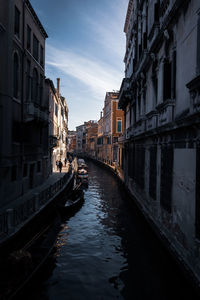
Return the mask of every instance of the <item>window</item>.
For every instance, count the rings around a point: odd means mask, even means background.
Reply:
[[[33,35],[33,57],[38,61],[39,52],[38,54],[39,50],[38,47],[39,49],[39,42],[35,35]]]
[[[40,75],[40,90],[39,94],[40,100],[40,106],[42,104],[43,92],[43,77],[44,76]]]
[[[176,51],[173,52],[172,65],[172,96],[171,94],[173,100],[174,99],[176,98]]]
[[[199,240],[200,238],[200,147],[197,147],[196,154],[196,187],[196,223],[195,221],[196,227],[196,236]]]
[[[151,148],[150,146],[150,157],[149,174],[149,193],[152,198],[156,200],[156,196],[157,182],[157,148],[156,146],[152,146]]]
[[[38,173],[41,172],[41,161],[38,161],[37,164],[37,171]]]
[[[30,73],[31,63],[28,59],[27,61],[27,65],[26,80],[26,100],[29,100],[30,94],[30,86],[31,80]]]
[[[14,28],[14,34],[19,37],[20,37],[20,12],[16,6],[15,7],[15,13]]]
[[[117,120],[117,132],[122,132],[122,120]]]
[[[164,100],[171,99],[171,63],[172,62],[166,61],[164,65],[164,72],[163,81],[164,79],[163,84],[163,98]]]
[[[145,31],[143,34],[143,49],[147,49],[147,34]]]
[[[13,121],[12,124],[12,138],[13,142],[19,143],[21,140],[21,123],[16,121]]]
[[[27,25],[27,49],[30,50],[31,50],[31,27],[30,29],[29,25]]]
[[[14,54],[14,55],[13,76],[13,96],[17,99],[19,95],[18,96],[19,92],[19,61],[17,53]]]
[[[174,152],[172,147],[170,147],[164,146],[166,147],[162,147],[161,154],[161,173],[160,192],[160,201],[161,205],[164,209],[170,213],[171,213],[172,203],[172,194],[173,174],[173,166]]]
[[[39,132],[39,144],[41,145],[44,140],[43,139],[43,135],[44,131],[42,127],[40,127]]]
[[[23,177],[27,177],[27,172],[28,174],[27,170],[28,172],[27,164],[25,162],[23,169]]]
[[[42,46],[40,46],[40,65],[43,66],[44,66],[44,51]]]
[[[15,181],[17,178],[17,167],[15,164],[13,167],[12,165],[11,172],[11,181]]]
[[[154,6],[154,20],[155,22],[159,22],[159,3],[155,3]]]
[[[34,69],[33,72],[33,76],[32,91],[32,100],[36,103],[38,103],[38,73],[36,69]]]
[[[56,103],[55,104],[55,115],[58,116],[58,107]]]

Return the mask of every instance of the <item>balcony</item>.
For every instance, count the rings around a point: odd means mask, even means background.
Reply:
[[[49,148],[54,148],[58,146],[58,139],[56,135],[52,135],[50,136],[49,137]]]
[[[130,79],[128,78],[124,78],[121,85],[119,96],[119,107],[122,108],[126,106],[126,104],[130,102],[132,97],[130,90]]]
[[[169,99],[160,104],[156,107],[158,112],[159,112],[158,119],[158,125],[159,127],[167,124],[173,121],[174,119],[174,108],[175,104],[174,100]]]
[[[148,131],[152,130],[156,128],[158,123],[158,112],[154,110],[152,111],[147,114],[146,115],[147,118],[146,123],[146,131]]]
[[[25,122],[34,121],[34,120],[38,121],[47,122],[49,121],[49,113],[46,111],[42,110],[42,109],[38,104],[30,102],[31,103],[25,103]]]
[[[195,114],[200,112],[200,75],[196,77],[187,84],[186,83],[186,87],[189,89],[190,97],[190,115]]]
[[[134,132],[132,132],[134,136],[140,135],[141,134],[145,132],[146,130],[146,118],[147,117],[143,116],[134,124],[133,131]]]
[[[130,139],[130,138],[132,134],[132,127],[130,127],[126,129],[125,134],[126,139]]]
[[[123,133],[123,134],[119,136],[118,141],[119,144],[124,142],[126,138],[125,137],[125,133]]]

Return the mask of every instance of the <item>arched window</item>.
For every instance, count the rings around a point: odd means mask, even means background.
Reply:
[[[36,69],[34,69],[33,72],[33,77],[32,92],[32,100],[37,103],[39,102],[38,99],[38,73]]]
[[[19,59],[17,53],[15,53],[14,56],[13,72],[13,96],[16,98],[18,98],[19,90]]]

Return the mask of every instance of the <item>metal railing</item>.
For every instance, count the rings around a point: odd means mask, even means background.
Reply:
[[[4,212],[0,213],[0,241],[10,234],[17,232],[18,228],[24,224],[27,221],[43,207],[57,196],[62,190],[67,183],[72,173],[72,169],[56,182],[40,192],[35,194],[30,198],[21,203],[13,208],[8,209]]]

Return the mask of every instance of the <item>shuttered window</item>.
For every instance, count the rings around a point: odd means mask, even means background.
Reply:
[[[172,203],[172,194],[173,174],[173,166],[174,150],[172,147],[168,147],[166,146],[162,148],[161,153],[161,176],[160,195],[160,199],[161,205],[164,209],[170,213],[171,213]]]

